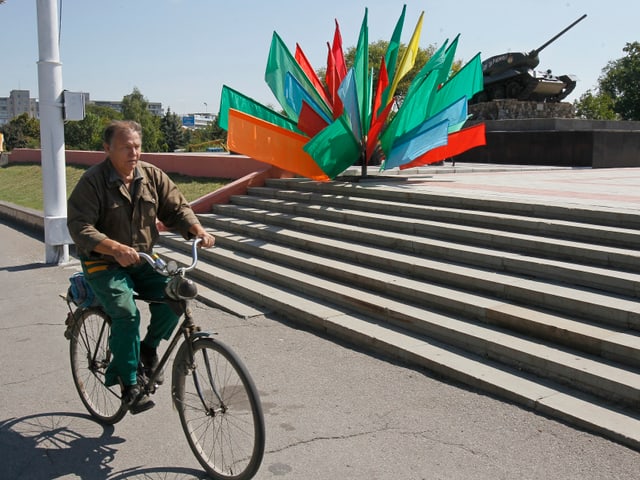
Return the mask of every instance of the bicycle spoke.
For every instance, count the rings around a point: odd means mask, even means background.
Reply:
[[[178,376],[175,390],[175,404],[192,450],[200,462],[215,479],[232,478],[247,479],[252,477],[258,469],[264,450],[264,422],[257,393],[245,367],[234,354],[219,342],[208,339],[200,339],[193,344],[193,365],[188,369],[179,367],[188,364],[188,348],[181,349],[176,358]]]

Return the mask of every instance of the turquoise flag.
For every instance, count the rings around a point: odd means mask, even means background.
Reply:
[[[428,128],[420,127],[416,133],[412,132],[406,136],[407,140],[400,142],[393,147],[390,155],[384,163],[384,169],[394,168],[410,162],[432,149],[441,146],[446,145],[448,140],[448,121],[446,120],[434,125],[430,122],[425,122],[425,125],[432,125]]]
[[[354,68],[352,67],[347,73],[338,90],[338,94],[343,104],[344,110],[343,116],[345,114],[352,129],[353,135],[357,138],[361,138],[361,120],[355,80]]]
[[[276,32],[274,32],[269,52],[265,74],[265,80],[288,117],[294,121],[298,120],[298,114],[293,107],[288,104],[285,91],[286,74],[289,72],[304,88],[312,97],[317,104],[320,105],[325,114],[331,116],[331,111],[324,101],[317,92],[315,88],[305,73]]]
[[[314,100],[311,96],[295,78],[288,71],[285,80],[285,96],[289,105],[294,108],[298,117],[302,108],[303,101],[307,103],[327,124],[331,123],[333,119],[324,113],[321,108]]]

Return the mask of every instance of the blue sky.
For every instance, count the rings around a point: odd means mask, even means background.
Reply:
[[[327,42],[332,40],[335,18],[339,22],[345,50],[356,43],[365,8],[369,10],[369,40],[389,40],[403,5],[408,5],[402,42],[408,43],[421,11],[425,12],[420,46],[439,45],[461,33],[457,58],[466,61],[480,51],[482,59],[508,51],[528,51],[537,47],[585,13],[589,16],[541,53],[539,69],[551,69],[555,75],[574,74],[579,78],[578,86],[568,100],[575,100],[585,91],[596,86],[602,69],[610,61],[625,56],[622,50],[627,42],[639,41],[640,2],[633,0],[460,0],[456,1],[334,0],[310,1],[296,0],[108,0],[56,0],[61,6],[60,52],[64,89],[89,92],[93,100],[119,100],[137,87],[149,101],[159,102],[178,114],[202,111],[217,113],[221,88],[225,84],[267,105],[277,105],[264,80],[264,71],[273,30],[279,34],[293,53],[298,42],[315,68],[326,66]],[[38,48],[36,0],[8,0],[0,6],[0,97],[15,89],[31,90],[31,97],[38,97],[37,63],[39,56]]]

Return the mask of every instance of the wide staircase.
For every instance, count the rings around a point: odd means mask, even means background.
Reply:
[[[216,248],[202,251],[197,276],[203,301],[245,316],[268,312],[342,340],[502,398],[640,450],[640,215],[604,211],[439,195],[430,191],[404,188],[402,180],[387,188],[361,183],[322,183],[299,179],[273,179],[199,217],[216,237]],[[164,233],[162,253],[182,263],[188,259],[188,245],[179,237]]]

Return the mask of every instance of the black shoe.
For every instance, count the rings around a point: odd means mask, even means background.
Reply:
[[[143,367],[143,370],[146,376],[150,377],[151,372],[155,371],[159,364],[159,358],[157,354],[157,349],[149,347],[143,342],[141,342],[140,347],[140,361]],[[155,381],[156,384],[160,385],[164,383],[164,372],[160,371],[157,375]]]
[[[123,403],[132,414],[137,414],[148,410],[154,407],[155,404],[145,392],[137,384],[135,385],[125,386],[123,390],[122,401]]]

